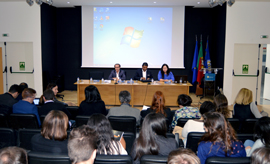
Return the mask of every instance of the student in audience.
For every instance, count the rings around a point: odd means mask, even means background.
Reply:
[[[104,101],[102,101],[100,94],[97,88],[93,85],[89,85],[89,86],[85,88],[85,100],[81,102],[81,103],[78,110],[78,115],[85,115],[89,116],[95,113],[100,113],[104,115],[108,114],[107,113]]]
[[[22,100],[22,93],[25,88],[28,88],[28,84],[24,82],[22,82],[21,84],[20,82],[19,88],[20,86],[20,90],[19,94],[16,99],[16,100],[20,101],[18,100]]]
[[[135,74],[134,79],[135,80],[149,80],[153,78],[153,76],[151,72],[152,71],[150,71],[146,68],[148,68],[148,64],[149,63],[145,62],[142,64],[142,68],[138,69]]]
[[[15,147],[6,147],[1,149],[0,152],[0,163],[3,164],[28,164],[28,159],[27,152],[22,148],[17,147],[13,146]]]
[[[55,102],[53,101],[55,96],[54,97],[54,92],[50,89],[48,89],[43,92],[43,97],[44,103],[41,107],[38,112],[39,112],[39,115],[46,115],[52,110],[58,110],[62,111],[67,115],[69,119],[71,118],[71,114],[70,113],[66,108],[64,104]]]
[[[266,146],[266,147],[270,147],[270,118],[268,117],[261,117],[255,124],[254,130],[255,134],[255,138],[257,138],[257,140],[255,142],[251,140],[246,140],[245,143],[244,143],[247,155],[247,157],[250,157],[254,150],[258,148]]]
[[[111,71],[111,72],[108,78],[110,80],[114,80],[118,81],[119,79],[123,80],[127,80],[126,79],[125,71],[120,69],[121,65],[118,63],[114,65],[114,67],[115,69]]]
[[[242,121],[246,119],[257,118],[261,118],[262,116],[259,111],[256,105],[253,101],[253,98],[252,91],[246,88],[242,88],[237,95],[235,100],[234,111],[234,118],[238,118],[241,122]]]
[[[140,160],[143,155],[162,155],[167,156],[173,150],[177,149],[179,147],[178,146],[174,138],[167,138],[166,134],[167,130],[166,121],[165,116],[160,113],[149,113],[145,118],[143,122],[142,127],[140,131],[139,136],[134,142],[132,150],[131,155],[134,160],[134,164],[139,164]]]
[[[185,94],[181,94],[180,96],[179,94],[177,101],[180,108],[181,109],[176,110],[173,119],[172,124],[172,128],[174,128],[177,124],[177,120],[180,118],[200,118],[201,116],[197,107],[192,107],[191,105],[192,101],[191,97]]]
[[[166,117],[169,123],[170,121],[171,123],[171,109],[165,106],[165,98],[162,92],[160,91],[156,91],[154,95],[153,94],[152,104],[151,102],[151,107],[146,110],[141,111],[141,114],[142,118],[146,117],[146,115],[152,112],[159,113],[160,113]]]
[[[12,109],[14,104],[18,102],[16,99],[16,98],[19,94],[20,90],[19,86],[16,84],[12,85],[9,89],[9,91],[5,93],[0,95],[0,113],[6,115],[10,115],[8,114],[12,113]]]
[[[192,150],[183,148],[179,148],[179,149],[171,151],[168,157],[168,159],[167,163],[170,164],[200,164],[200,160]]]
[[[33,104],[33,100],[34,100],[36,95],[36,91],[34,89],[30,88],[26,88],[22,93],[22,95],[23,99],[18,102],[17,103],[13,105],[13,113],[24,114],[32,114],[36,115],[38,121],[39,127],[41,124],[40,118],[39,116],[37,107]]]
[[[182,136],[184,139],[183,138],[184,145],[186,145],[186,141],[188,134],[188,133],[193,132],[205,132],[204,127],[203,117],[199,118],[201,119],[191,119],[187,121],[183,128],[182,132]],[[200,107],[200,114],[202,115],[208,112],[215,112],[215,107],[213,103],[209,101],[205,101]]]
[[[97,152],[98,154],[113,155],[127,155],[127,151],[125,149],[126,145],[124,140],[122,136],[122,138],[120,142],[117,142],[114,137],[111,125],[109,121],[104,115],[100,114],[93,114],[89,119],[87,123],[88,126],[94,129],[97,131],[98,137]]]
[[[243,144],[237,140],[236,135],[234,130],[230,124],[221,113],[215,112],[208,112],[203,115],[204,119],[204,127],[206,132],[202,137],[199,144],[198,148],[198,152],[197,154],[200,159],[201,163],[202,164],[204,164],[207,158],[210,157],[216,156],[221,157],[246,157],[246,153],[245,148]]]
[[[83,125],[77,128],[74,128],[71,132],[69,136],[68,143],[68,154],[72,163],[73,164],[93,164],[96,157],[97,141],[97,135],[95,130],[86,125]]]
[[[232,118],[232,113],[228,108],[228,102],[226,96],[222,94],[219,94],[215,96],[214,99],[214,104],[216,107],[216,111],[224,115],[225,118]]]
[[[169,81],[174,82],[174,78],[175,79],[173,74],[170,70],[168,65],[167,64],[163,64],[160,71],[159,70],[158,76],[158,80],[162,82],[165,81]]]
[[[262,147],[257,149],[252,153],[251,160],[251,164],[269,164],[270,162],[270,148],[268,147]]]
[[[107,115],[107,119],[110,116],[132,116],[136,118],[137,124],[139,127],[140,123],[140,110],[136,108],[132,108],[130,104],[129,104],[131,100],[131,96],[129,92],[125,90],[119,93],[119,99],[121,103],[121,106],[119,107],[114,107],[110,109]]]
[[[57,110],[51,110],[46,116],[43,122],[41,132],[42,133],[34,135],[31,140],[32,150],[33,151],[44,152],[48,153],[61,154],[66,154],[68,153],[67,146],[68,141],[67,140],[68,116],[64,112]]]

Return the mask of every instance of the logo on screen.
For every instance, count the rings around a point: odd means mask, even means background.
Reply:
[[[121,39],[121,44],[125,44],[130,45],[130,47],[134,48],[138,48],[140,45],[144,30],[138,31],[140,30],[137,30],[132,27],[126,27],[123,34],[122,41]]]

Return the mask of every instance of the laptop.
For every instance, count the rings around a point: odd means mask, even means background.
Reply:
[[[179,83],[181,78],[182,78],[182,83],[187,83],[188,79],[188,76],[186,75],[175,75],[175,80],[178,84]]]
[[[36,105],[39,105],[39,101],[40,99],[39,98],[35,98],[33,102],[35,106]]]

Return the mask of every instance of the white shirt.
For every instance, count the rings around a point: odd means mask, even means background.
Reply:
[[[120,79],[119,78],[119,72],[117,73],[116,71],[116,78]]]
[[[184,126],[182,132],[182,137],[184,138],[183,142],[184,141],[185,148],[186,147],[186,143],[187,137],[189,132],[205,132],[204,127],[204,123],[203,121],[199,122],[201,121],[197,121],[190,119],[192,120],[188,120]]]
[[[142,74],[145,79],[146,79],[147,75],[146,77],[146,71],[143,71],[142,69]]]

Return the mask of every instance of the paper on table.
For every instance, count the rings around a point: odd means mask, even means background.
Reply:
[[[151,107],[143,105],[143,106],[142,110],[146,110]]]

